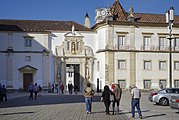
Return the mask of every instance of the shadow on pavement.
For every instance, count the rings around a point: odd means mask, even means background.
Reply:
[[[36,98],[38,99],[29,100],[29,97],[28,96],[22,97],[11,99],[4,103],[0,104],[0,108],[17,107],[24,106],[28,106],[45,105],[60,104],[77,103],[85,103],[84,98],[84,96],[82,95],[43,95],[43,96]],[[100,102],[100,96],[94,96],[93,101],[94,102]]]
[[[143,116],[143,119],[149,118],[154,117],[166,116],[166,114],[155,114],[155,115]],[[153,119],[154,119],[155,118],[153,118]],[[156,117],[156,119],[157,119],[157,118]]]
[[[132,112],[128,111],[130,112],[122,112],[123,110],[121,110],[120,109],[121,113],[118,114],[128,114]],[[149,112],[151,110],[142,110],[141,112],[143,113],[144,112]],[[137,111],[134,112],[137,113]]]
[[[10,113],[0,114],[0,116],[4,115],[8,115],[21,114],[31,114],[35,112],[18,112],[16,113]]]

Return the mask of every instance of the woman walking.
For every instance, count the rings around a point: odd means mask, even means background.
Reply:
[[[91,113],[92,105],[92,98],[94,95],[94,91],[91,87],[91,85],[88,81],[87,86],[84,91],[85,100],[86,106],[86,112],[87,114]]]
[[[121,98],[122,93],[122,89],[121,89],[119,84],[116,84],[114,90],[114,92],[116,99],[115,103],[117,103],[117,106],[115,112],[116,110],[116,114],[120,113],[119,112],[119,106]]]
[[[115,98],[115,96],[113,92],[110,90],[108,85],[105,85],[104,88],[104,90],[102,94],[101,101],[102,102],[103,101],[105,106],[106,110],[105,110],[107,115],[109,115],[109,109],[111,101],[110,98],[112,98],[114,102]],[[113,109],[113,113],[114,115],[114,111]]]

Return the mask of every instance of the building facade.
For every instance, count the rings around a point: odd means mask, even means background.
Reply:
[[[165,87],[169,87],[170,82],[169,77],[169,45],[167,25],[165,22],[165,15],[159,14],[153,14],[135,13],[131,5],[128,12],[125,11],[118,0],[115,0],[112,6],[104,7],[96,9],[96,24],[91,28],[89,28],[90,24],[89,17],[87,14],[85,17],[85,22],[84,26],[71,21],[56,21],[34,20],[0,20],[0,83],[6,85],[8,89],[20,89],[27,90],[27,86],[31,82],[40,84],[44,90],[48,88],[49,84],[60,84],[62,81],[66,86],[70,82],[82,92],[88,81],[92,83],[95,90],[102,90],[105,84],[119,83],[123,89],[128,89],[131,85],[135,85],[142,89],[158,89],[161,82]],[[178,72],[179,68],[179,16],[175,16],[172,34],[173,35],[172,46],[172,87],[179,87],[179,76]]]

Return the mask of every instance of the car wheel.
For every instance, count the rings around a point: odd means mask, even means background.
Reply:
[[[159,100],[159,104],[163,106],[169,105],[169,102],[167,98],[162,98]]]

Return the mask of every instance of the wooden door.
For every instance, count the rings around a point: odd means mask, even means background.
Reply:
[[[24,73],[23,76],[23,85],[24,91],[27,91],[28,90],[28,86],[30,82],[33,82],[33,74],[31,73]]]

